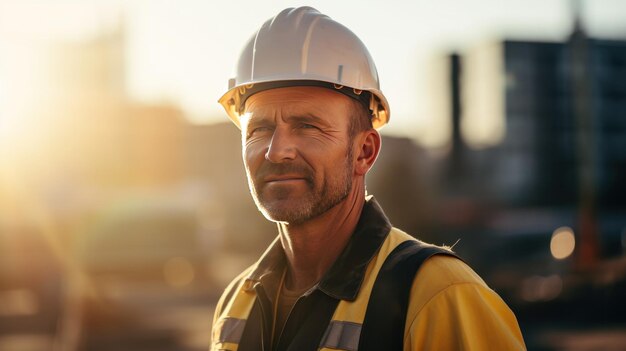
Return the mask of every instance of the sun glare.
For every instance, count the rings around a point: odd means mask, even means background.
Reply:
[[[46,89],[50,87],[45,82],[45,67],[36,61],[41,59],[41,52],[33,46],[25,45],[20,46],[15,43],[4,43],[2,59],[0,67],[0,153],[3,157],[18,158],[25,152],[31,152],[40,139],[36,134],[42,130],[38,126],[38,116],[35,112],[42,99]]]

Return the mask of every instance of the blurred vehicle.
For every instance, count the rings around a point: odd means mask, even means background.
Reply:
[[[52,346],[60,311],[59,307],[62,300],[63,287],[62,270],[59,260],[50,243],[40,230],[31,224],[9,225],[0,220],[0,350],[49,350]]]
[[[120,348],[138,350],[193,350],[201,348],[193,342],[193,328],[203,327],[205,333],[211,322],[210,307],[215,300],[208,262],[213,239],[216,234],[202,226],[195,208],[165,201],[138,201],[115,206],[97,216],[96,220],[77,236],[75,248],[76,257],[80,270],[70,286],[63,325],[62,350],[119,350]]]

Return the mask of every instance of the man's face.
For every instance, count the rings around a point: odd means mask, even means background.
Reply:
[[[290,87],[269,90],[256,93],[247,100],[245,113],[242,117],[242,132],[243,158],[252,195],[259,209],[269,220],[294,224],[299,224],[316,217],[330,209],[346,198],[352,188],[353,164],[352,144],[348,135],[351,104],[348,97],[325,88],[313,87]]]

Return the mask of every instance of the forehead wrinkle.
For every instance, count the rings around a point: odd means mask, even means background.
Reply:
[[[293,100],[287,99],[283,99],[275,103],[271,102],[262,102],[258,103],[252,102],[246,109],[246,114],[250,117],[247,117],[251,120],[280,118],[283,120],[299,120],[310,119],[317,120],[321,122],[321,118],[318,116],[321,112],[312,101]]]

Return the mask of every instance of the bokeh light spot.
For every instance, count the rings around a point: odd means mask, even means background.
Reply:
[[[164,265],[163,270],[164,278],[167,284],[174,287],[180,287],[188,285],[194,280],[195,276],[194,268],[188,259],[180,257],[175,257],[168,260]]]
[[[570,256],[573,252],[575,248],[575,238],[574,233],[572,229],[568,227],[560,227],[553,232],[550,244],[550,248],[552,256],[557,259],[564,259]]]

